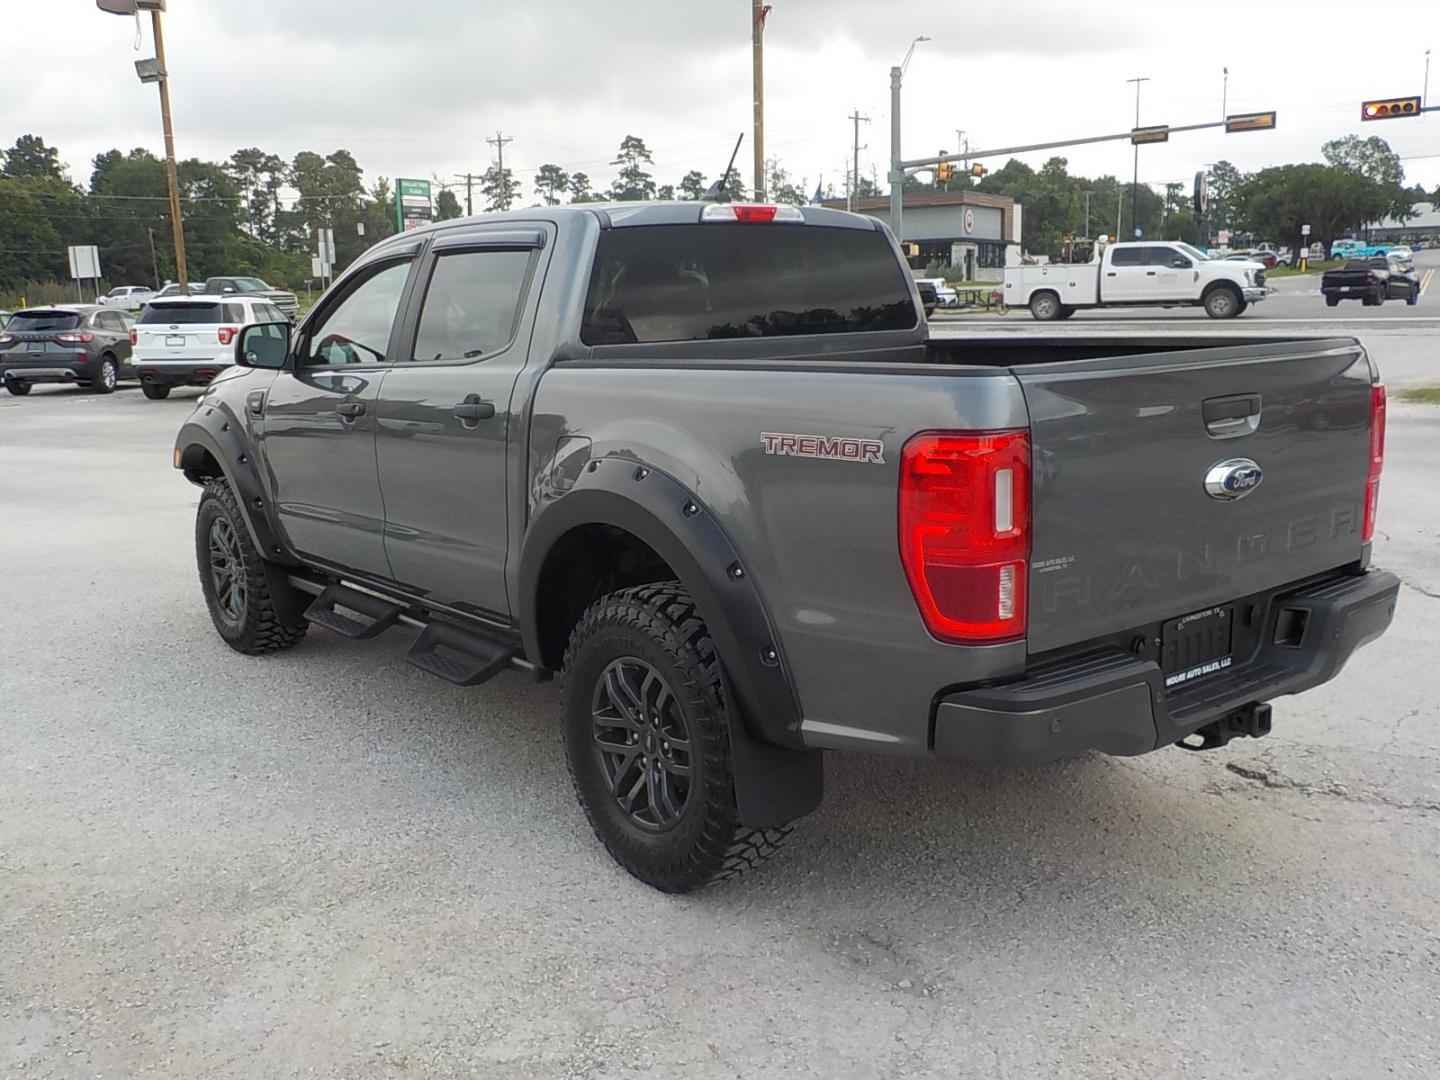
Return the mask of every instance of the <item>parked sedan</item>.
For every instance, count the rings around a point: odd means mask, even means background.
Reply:
[[[113,392],[119,378],[130,373],[131,343],[129,318],[120,311],[94,305],[57,305],[16,311],[0,333],[0,377],[9,393],[23,397],[36,382],[70,382],[103,393]]]

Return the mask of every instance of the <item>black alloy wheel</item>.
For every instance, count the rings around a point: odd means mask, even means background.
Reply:
[[[594,686],[591,707],[595,751],[609,792],[632,823],[644,830],[659,833],[677,825],[690,800],[692,778],[690,730],[671,687],[660,672],[646,661],[634,656],[612,660]]]
[[[246,570],[236,530],[230,521],[218,516],[211,521],[208,537],[209,563],[211,579],[218,612],[224,621],[233,626],[238,626],[244,618],[248,596]]]

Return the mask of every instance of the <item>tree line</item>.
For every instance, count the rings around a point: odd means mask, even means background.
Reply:
[[[177,164],[190,278],[197,280],[216,274],[250,274],[296,288],[308,277],[318,228],[333,229],[338,267],[395,230],[391,180],[381,176],[367,187],[362,169],[349,150],[303,151],[288,160],[255,147],[237,150],[223,163],[188,159]],[[0,153],[0,296],[17,296],[32,282],[65,280],[67,245],[97,244],[107,280],[134,284],[175,279],[164,162],[145,149],[111,150],[94,157],[86,186],[67,176],[57,148],[29,133]],[[1244,232],[1273,241],[1298,243],[1301,225],[1310,224],[1312,239],[1324,243],[1386,216],[1404,218],[1427,193],[1404,185],[1403,163],[1383,139],[1346,136],[1323,145],[1323,162],[1280,165],[1245,174],[1224,160],[1208,168],[1210,228]],[[1106,233],[1130,239],[1136,226],[1149,238],[1201,240],[1187,182],[1169,182],[1162,193],[1142,184],[1133,211],[1128,183],[1109,175],[1092,178],[1070,175],[1066,158],[1054,156],[1037,169],[1015,158],[976,182],[964,172],[949,185],[1012,197],[1023,206],[1022,243],[1031,253],[1060,255],[1067,240]],[[534,171],[529,192],[511,169],[493,165],[479,179],[480,210],[504,210],[524,205],[703,198],[708,186],[706,174],[692,168],[672,184],[657,179],[652,153],[642,138],[626,134],[610,164],[617,170],[609,187],[597,188],[589,174],[547,162]],[[767,163],[767,199],[795,204],[837,196],[834,184],[810,192],[808,180],[794,178],[776,158]],[[449,220],[464,213],[456,186],[437,183],[436,217]],[[723,180],[727,198],[742,199],[751,194],[733,166]],[[906,180],[906,191],[936,191],[938,186],[922,176]],[[857,196],[883,194],[872,178],[857,178]]]

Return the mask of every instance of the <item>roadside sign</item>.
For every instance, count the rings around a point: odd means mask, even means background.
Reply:
[[[311,278],[322,280],[325,276],[324,269],[324,265],[318,256],[312,256],[310,260],[311,266]]]
[[[1208,207],[1208,194],[1206,174],[1204,171],[1198,171],[1195,175],[1193,197],[1194,212],[1197,217],[1204,217]]]
[[[1277,126],[1277,113],[1274,111],[1226,116],[1225,123],[1226,132],[1229,133],[1258,130],[1271,130]]]
[[[69,246],[67,252],[70,275],[73,280],[97,280],[102,276],[97,245]]]
[[[1230,237],[1229,231],[1223,229],[1217,231],[1217,241],[1220,246],[1224,246],[1228,245]]]
[[[1168,141],[1170,132],[1168,125],[1162,125],[1143,128],[1132,129],[1130,142],[1134,145],[1152,143],[1162,143]]]
[[[1311,235],[1311,224],[1303,224],[1301,227],[1301,235],[1304,237]]]
[[[407,231],[428,223],[433,218],[430,181],[400,178],[396,180],[395,199],[396,226],[398,230]]]
[[[973,233],[975,224],[973,209],[968,207],[964,209],[963,219],[964,233],[969,234]]]

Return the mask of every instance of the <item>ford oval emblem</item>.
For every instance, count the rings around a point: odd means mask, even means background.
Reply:
[[[1256,461],[1246,458],[1235,458],[1222,461],[1211,467],[1205,478],[1205,491],[1213,498],[1229,501],[1237,500],[1248,495],[1261,485],[1263,477],[1263,471]]]

